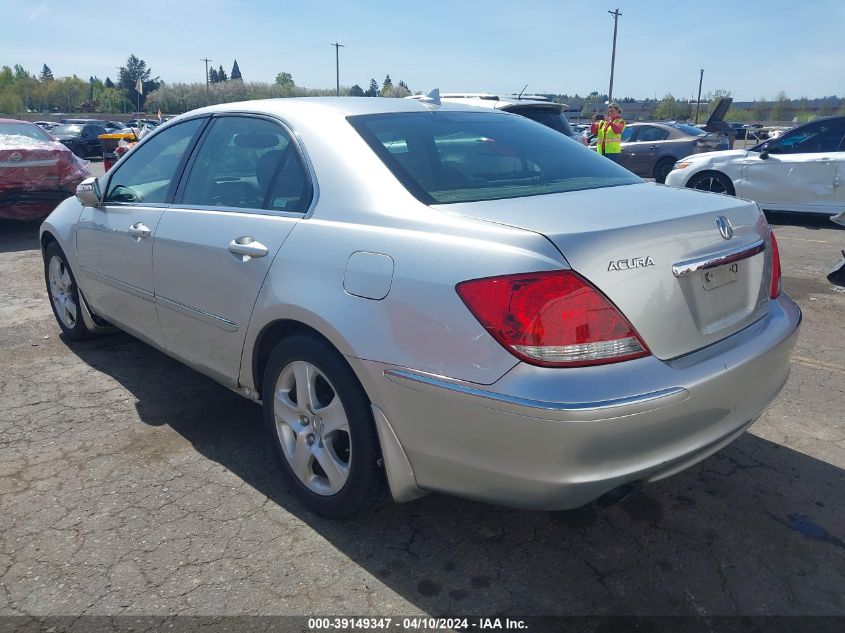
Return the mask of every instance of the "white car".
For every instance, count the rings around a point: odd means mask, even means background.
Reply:
[[[685,187],[738,196],[756,201],[764,210],[818,213],[832,213],[842,211],[845,204],[845,117],[839,116],[815,121],[791,129],[778,138],[768,140],[748,150],[733,150],[695,154],[678,161],[666,179],[666,185]]]

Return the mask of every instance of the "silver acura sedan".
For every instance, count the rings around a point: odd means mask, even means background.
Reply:
[[[88,179],[40,227],[47,287],[59,326],[67,339],[78,340],[113,324],[255,401],[259,402],[283,472],[303,501],[320,514],[343,518],[390,496],[404,502],[432,490],[527,509],[563,509],[620,497],[629,487],[663,478],[702,460],[743,434],[787,380],[801,311],[781,289],[777,243],[757,205],[740,199],[650,184],[563,135],[521,116],[429,100],[331,98],[266,100],[209,107],[182,115],[150,134],[100,179]]]

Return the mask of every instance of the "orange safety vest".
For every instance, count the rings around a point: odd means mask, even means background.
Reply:
[[[599,121],[597,127],[597,152],[601,154],[616,154],[621,153],[621,133],[625,127],[625,121],[620,117],[611,121],[607,120]],[[611,123],[622,124],[622,130],[618,133],[614,132],[610,124]]]

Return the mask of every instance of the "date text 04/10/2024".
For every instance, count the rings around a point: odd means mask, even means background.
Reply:
[[[444,630],[520,630],[528,628],[526,622],[520,619],[502,618],[439,618],[419,616],[399,618],[389,617],[340,617],[308,618],[308,628],[312,631],[337,630],[371,630],[400,628],[404,630],[428,630],[433,631]]]

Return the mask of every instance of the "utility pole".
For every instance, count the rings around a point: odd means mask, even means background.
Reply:
[[[336,48],[336,94],[339,98],[340,95],[339,84],[339,48],[345,46],[336,42],[330,45]]]
[[[613,102],[613,85],[614,75],[615,59],[618,19],[622,15],[618,8],[614,11],[608,11],[609,14],[613,16],[614,22],[611,68],[610,77],[610,81],[608,93],[608,103]]]
[[[209,80],[208,67],[208,63],[213,60],[206,58],[199,60],[205,62],[205,70],[206,92],[206,105],[210,104],[209,103]]]
[[[698,97],[696,107],[695,119],[694,124],[698,123],[700,104],[701,98],[701,94],[703,79],[703,75],[704,69],[700,69],[700,78],[698,92]]]

